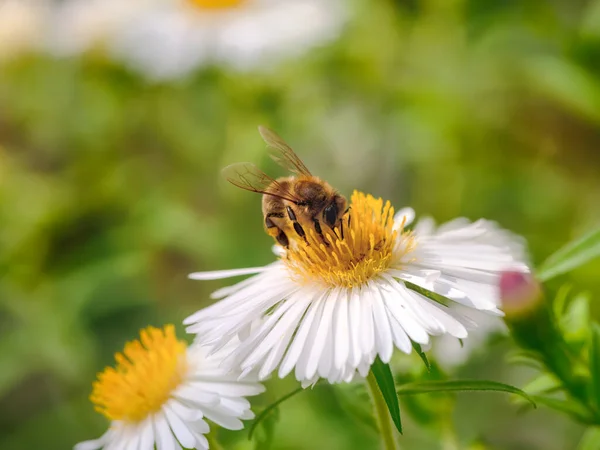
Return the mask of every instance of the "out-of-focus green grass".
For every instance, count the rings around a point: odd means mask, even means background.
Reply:
[[[251,266],[272,261],[270,238],[263,233],[259,196],[235,188],[220,179],[219,168],[235,161],[251,161],[277,176],[282,173],[269,161],[255,127],[265,123],[283,135],[311,169],[347,194],[357,188],[443,221],[459,216],[490,218],[528,239],[534,263],[600,221],[600,25],[590,13],[600,2],[544,1],[390,1],[355,3],[356,15],[340,41],[266,74],[236,74],[209,67],[180,82],[152,85],[118,67],[94,58],[56,61],[28,55],[0,69],[0,449],[62,449],[102,433],[107,424],[86,399],[96,372],[112,362],[112,354],[147,324],[176,323],[183,337],[182,318],[209,303],[208,294],[226,282],[192,282],[185,275],[196,270]],[[421,400],[444,420],[405,415],[404,449],[466,448],[469,442],[480,441],[487,449],[574,449],[581,429],[544,409],[521,415],[503,396],[461,395],[455,410],[444,412],[435,400]],[[357,423],[335,389],[326,386],[299,395],[283,405],[273,449],[368,449],[377,447],[377,435],[366,425]],[[511,344],[502,338],[455,373],[469,378],[485,377],[522,384],[527,371],[509,367],[503,359]],[[551,283],[551,290],[566,282],[599,295],[598,262]],[[292,379],[269,381],[269,401],[296,387]],[[226,448],[250,448],[243,433],[220,432]],[[419,362],[397,356],[402,368]]]

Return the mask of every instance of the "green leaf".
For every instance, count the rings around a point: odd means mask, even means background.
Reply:
[[[520,389],[510,385],[493,381],[483,380],[452,380],[448,381],[438,380],[431,380],[427,381],[420,381],[401,385],[397,390],[398,395],[410,395],[437,392],[464,391],[486,391],[505,392],[518,395],[529,401],[535,409],[536,405],[532,397]]]
[[[364,407],[370,401],[369,396],[364,384],[350,384],[344,383],[337,385],[333,392],[340,406],[348,416],[363,424],[376,432],[378,431],[377,423],[373,415],[373,411],[369,408]]]
[[[442,295],[433,292],[405,280],[400,281],[405,284],[406,287],[444,306],[448,306],[453,303],[450,299]]]
[[[377,357],[371,368],[371,372],[372,372],[390,413],[392,420],[398,431],[402,434],[402,428],[399,403],[393,376],[389,365],[384,363]]]
[[[288,399],[292,397],[300,392],[304,391],[305,388],[299,387],[279,399],[270,405],[265,408],[254,420],[252,424],[249,429],[248,439],[252,439],[252,437],[259,424],[264,420],[271,414],[277,414],[277,409],[279,405]]]
[[[534,395],[531,396],[534,401],[550,408],[567,414],[584,423],[591,423],[591,418],[587,409],[579,404],[572,401],[548,397]]]
[[[413,348],[421,359],[426,367],[428,372],[432,371],[431,370],[431,366],[426,355],[423,351],[420,344],[417,343],[411,340]]]
[[[275,407],[265,416],[255,428],[253,433],[254,441],[254,448],[257,450],[270,450],[273,441],[276,425],[280,418],[279,407]]]
[[[585,343],[588,337],[590,320],[590,296],[586,293],[580,293],[568,303],[562,316],[558,320],[558,324],[564,335],[566,340],[570,342],[578,342]]]
[[[560,389],[561,385],[560,381],[552,374],[548,373],[543,373],[536,377],[524,386],[522,390],[530,394],[540,394],[552,392],[557,391],[555,390]]]
[[[596,258],[600,257],[600,227],[582,237],[569,243],[547,258],[540,268],[537,275],[540,280],[545,282],[556,276],[566,273]]]
[[[592,401],[594,402],[598,411],[600,411],[600,325],[594,321],[591,325],[590,336],[589,358],[590,372],[590,393]]]
[[[577,450],[596,450],[600,448],[600,427],[591,427],[586,430],[578,444]]]

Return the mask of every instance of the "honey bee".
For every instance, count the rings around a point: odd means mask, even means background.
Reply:
[[[312,228],[324,243],[328,245],[324,238],[322,224],[333,230],[337,228],[343,233],[342,218],[347,211],[347,200],[326,182],[313,175],[288,144],[278,135],[265,127],[259,126],[259,132],[263,139],[271,150],[271,157],[280,165],[292,173],[292,175],[275,179],[271,178],[251,163],[235,163],[223,169],[223,174],[227,180],[236,186],[249,191],[263,194],[262,201],[262,208],[265,230],[271,236],[283,247],[288,248],[291,240],[298,238],[307,241],[306,229]]]

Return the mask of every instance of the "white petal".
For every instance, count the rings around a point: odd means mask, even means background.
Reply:
[[[223,382],[204,379],[204,381],[194,381],[190,386],[195,390],[200,390],[207,393],[213,394],[217,394],[225,396],[252,396],[264,392],[264,387],[260,384],[240,381],[240,382]],[[218,402],[212,402],[210,406],[215,406]]]
[[[357,367],[362,356],[361,341],[362,343],[361,332],[361,301],[358,289],[357,288],[353,288],[350,293],[349,314],[351,338],[350,345],[351,345],[349,353],[350,355],[350,363],[352,367]]]
[[[182,446],[186,448],[193,448],[195,444],[196,440],[186,425],[176,413],[171,409],[167,406],[163,407],[166,418],[171,429],[177,439]]]
[[[400,229],[402,225],[405,227],[410,225],[413,221],[415,217],[415,211],[409,207],[405,207],[398,211],[394,216],[393,221],[394,219],[394,224],[393,228],[396,230]]]
[[[338,307],[335,313],[334,320],[334,367],[340,369],[348,363],[351,342],[351,338],[349,330],[349,311],[348,313],[350,299],[349,292],[345,291],[343,293],[338,300]]]
[[[286,376],[290,373],[296,364],[305,345],[307,336],[311,328],[316,312],[321,304],[323,298],[310,298],[310,304],[305,315],[301,320],[296,333],[280,366],[279,371],[279,377],[282,378]]]
[[[376,285],[377,281],[375,282],[369,282],[369,288],[373,304],[373,314],[375,326],[375,336],[377,351],[383,363],[387,363],[390,361],[393,351],[393,346],[392,335],[386,311],[380,291]]]
[[[139,441],[138,450],[153,450],[155,438],[153,429],[152,420],[152,416],[148,416],[141,424],[139,430],[140,439]]]
[[[114,435],[114,431],[112,429],[108,429],[103,435],[96,439],[92,440],[84,441],[75,445],[73,450],[94,450],[99,449],[106,445],[110,438]]]
[[[159,411],[154,414],[153,420],[154,424],[154,431],[156,438],[156,444],[157,450],[175,450],[177,449],[175,438],[172,433],[167,422],[163,412]]]
[[[193,382],[189,382],[181,385],[173,393],[173,397],[185,401],[204,406],[205,405],[216,405],[219,401],[219,396],[212,392],[204,391],[195,387]]]
[[[372,305],[373,301],[369,290],[363,286],[359,294],[360,296],[361,310],[361,330],[360,332],[361,348],[363,354],[370,354],[374,351],[375,343],[373,317]]]
[[[291,336],[308,305],[310,300],[302,297],[298,294],[290,298],[275,311],[267,321],[273,322],[277,321],[268,333],[255,339],[255,341],[261,341],[251,354],[242,362],[242,369],[253,366],[266,355],[268,351],[283,340],[291,338]],[[285,342],[286,347],[288,342]]]
[[[263,266],[264,267],[258,267],[246,268],[223,270],[215,271],[197,272],[189,274],[188,278],[195,280],[214,280],[246,275],[259,273],[269,269]]]
[[[202,412],[198,409],[193,409],[186,406],[176,399],[172,398],[167,401],[166,405],[174,411],[181,418],[186,421],[193,421],[201,419],[203,416]]]
[[[310,350],[310,355],[307,362],[306,369],[306,374],[307,378],[311,378],[316,374],[327,339],[331,328],[332,316],[335,305],[335,298],[330,298],[331,294],[326,298],[318,330],[316,332],[314,341]]]
[[[301,351],[296,365],[295,376],[298,381],[302,381],[313,378],[311,377],[307,377],[307,367],[315,340],[322,318],[328,295],[328,292],[324,292],[322,296],[318,301],[318,304],[315,309],[315,314],[314,318],[311,322],[305,339],[302,345]]]
[[[225,414],[218,411],[211,407],[206,409],[205,414],[206,417],[220,426],[227,429],[232,430],[239,430],[243,429],[243,423],[238,419]]]
[[[397,285],[392,282],[390,285],[381,287],[381,291],[383,295],[384,301],[388,310],[402,327],[409,337],[414,341],[421,344],[425,344],[429,342],[429,336],[415,318],[413,314],[407,305],[404,296],[396,289]]]
[[[191,431],[197,433],[201,434],[205,434],[209,432],[210,428],[206,421],[202,420],[191,422],[189,424]]]

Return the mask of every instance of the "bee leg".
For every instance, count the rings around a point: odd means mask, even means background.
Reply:
[[[276,237],[277,242],[282,246],[287,249],[289,246],[289,241],[287,237],[287,236],[283,230],[279,229],[279,231]]]
[[[325,239],[323,234],[322,231],[319,220],[315,217],[313,217],[313,221],[314,227],[322,242],[327,246],[329,246],[329,244]]]
[[[283,218],[284,214],[280,212],[271,212],[266,215],[264,224],[267,232],[270,236],[274,237],[278,244],[279,244],[285,248],[289,248],[289,240],[287,236],[283,230],[276,225],[272,218]]]
[[[294,229],[299,236],[303,238],[306,243],[308,243],[306,236],[306,234],[304,230],[297,220],[296,216],[294,212],[290,206],[287,206],[286,210],[289,218],[293,223],[293,225]]]

